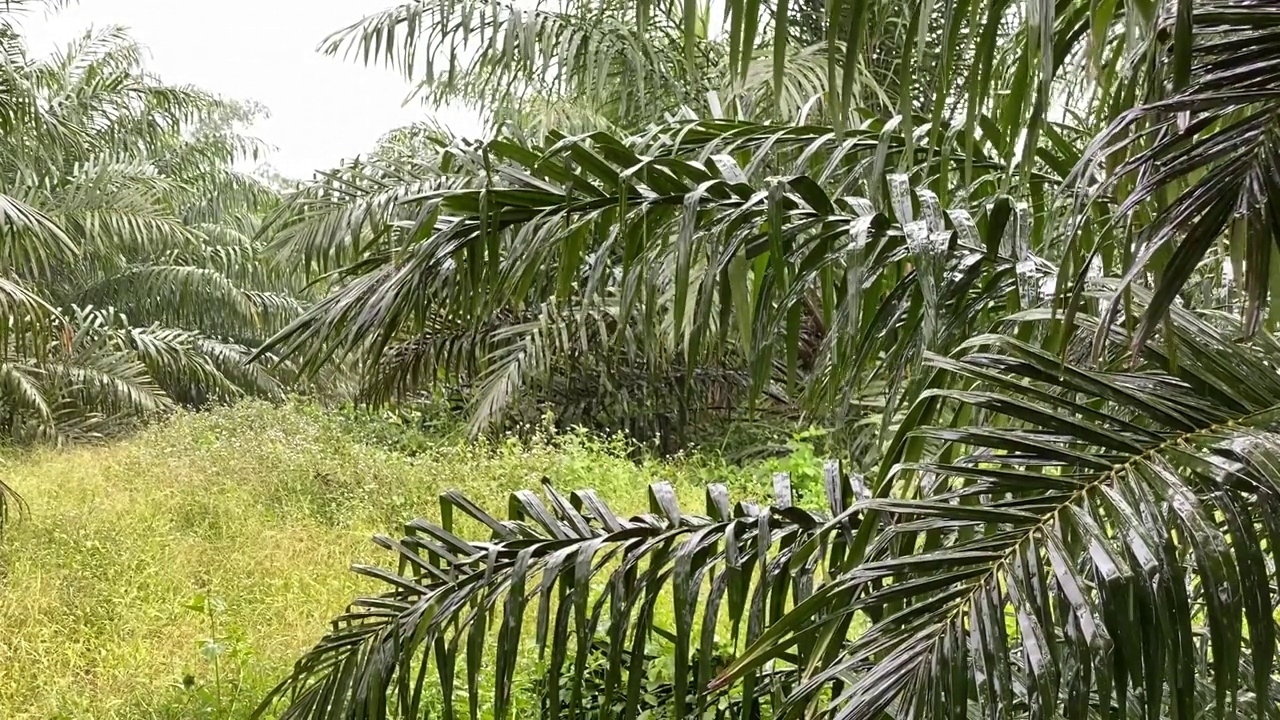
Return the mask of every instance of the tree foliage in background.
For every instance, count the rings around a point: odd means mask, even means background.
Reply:
[[[401,69],[431,100],[480,103],[494,135],[483,140],[424,137],[322,177],[284,202],[266,232],[276,246],[328,274],[333,290],[266,344],[312,373],[340,358],[360,368],[366,399],[382,403],[442,385],[466,394],[477,430],[503,425],[525,398],[585,419],[627,414],[678,440],[722,410],[776,409],[833,428],[871,497],[851,495],[840,472],[829,476],[830,513],[797,511],[780,492],[773,507],[731,506],[717,490],[696,516],[657,487],[651,516],[620,519],[586,493],[513,496],[507,521],[446,493],[440,522],[414,521],[403,540],[378,539],[397,558],[398,570],[364,569],[386,592],[357,600],[271,697],[293,718],[511,715],[520,671],[537,675],[538,716],[805,717],[875,720],[1276,717],[1276,413],[1280,405],[1272,292],[1280,168],[1275,150],[1280,14],[1263,0],[1044,1],[898,0],[723,4],[723,23],[702,2],[564,2],[553,8],[446,0],[413,0],[351,26],[322,47]],[[671,682],[655,707],[648,657],[661,646]],[[472,516],[489,541],[464,540],[451,526],[457,512]]]
[[[302,279],[291,267],[259,258],[258,219],[279,203],[275,191],[234,167],[241,159],[256,157],[262,148],[237,130],[263,111],[187,87],[166,85],[144,70],[142,48],[117,27],[90,32],[48,57],[32,57],[21,40],[18,12],[32,6],[10,5],[0,15],[0,284],[6,322],[0,325],[0,418],[5,436],[17,442],[94,438],[139,418],[180,405],[196,407],[245,395],[280,396],[287,375],[244,364],[252,349],[299,314]]]

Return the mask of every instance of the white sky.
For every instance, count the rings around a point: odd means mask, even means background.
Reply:
[[[31,52],[43,55],[93,27],[123,25],[152,53],[149,67],[167,82],[192,84],[228,97],[257,101],[268,107],[272,116],[249,131],[277,149],[266,160],[284,175],[304,180],[316,169],[332,167],[342,159],[366,152],[381,135],[395,127],[434,116],[440,123],[464,133],[476,123],[472,114],[457,110],[434,111],[415,102],[402,106],[410,88],[394,71],[363,66],[357,58],[324,57],[315,50],[325,37],[366,15],[396,4],[397,0],[83,0],[48,18],[38,9],[19,18]]]

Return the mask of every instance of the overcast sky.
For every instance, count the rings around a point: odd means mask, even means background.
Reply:
[[[307,178],[314,169],[334,166],[340,159],[363,153],[387,130],[433,116],[446,125],[464,133],[473,120],[466,112],[450,111],[435,112],[416,102],[402,106],[410,87],[392,71],[365,67],[357,61],[319,55],[315,47],[329,34],[371,13],[395,4],[397,0],[83,0],[49,18],[36,11],[20,19],[32,51],[42,55],[92,27],[123,25],[151,51],[150,68],[168,82],[193,84],[225,96],[259,101],[270,109],[272,116],[251,131],[277,149],[267,161],[288,177]]]

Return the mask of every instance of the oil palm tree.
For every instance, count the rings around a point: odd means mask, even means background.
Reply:
[[[448,492],[438,522],[415,520],[402,540],[379,538],[399,570],[360,568],[386,591],[357,601],[260,709],[283,703],[288,718],[420,716],[427,708],[508,717],[515,706],[517,666],[536,677],[537,715],[894,718],[1276,717],[1275,628],[1276,342],[1266,317],[1272,256],[1274,8],[1252,0],[1154,2],[833,2],[814,10],[733,1],[722,35],[709,30],[700,4],[568,5],[569,20],[528,22],[519,8],[488,15],[471,76],[415,74],[436,97],[456,97],[456,76],[500,99],[505,87],[581,102],[609,122],[578,134],[511,132],[450,151],[467,161],[456,183],[405,194],[312,243],[314,256],[354,246],[331,293],[266,345],[310,369],[332,356],[356,358],[382,388],[461,378],[475,383],[476,418],[491,417],[523,382],[543,382],[574,361],[616,373],[629,357],[682,362],[681,396],[696,397],[695,368],[729,365],[748,378],[743,403],[771,393],[836,426],[860,428],[849,440],[869,493],[839,470],[828,474],[829,514],[797,510],[781,482],[772,507],[733,505],[714,487],[701,515],[680,509],[666,487],[654,487],[650,516],[618,518],[592,492],[514,495],[505,521]],[[554,34],[597,13],[629,18],[631,36],[655,37],[709,101],[655,92],[647,115],[596,99],[621,97],[614,63],[581,62],[568,48],[610,46],[603,37]],[[405,40],[424,19],[458,7],[418,1],[373,18],[341,36],[354,47],[410,70],[435,61]],[[646,686],[646,652],[665,642],[673,671],[656,709]],[[823,98],[797,120],[778,111],[797,75]],[[818,74],[787,64],[821,29]],[[463,36],[483,24],[465,14],[430,31]],[[744,103],[742,90],[763,76],[772,105]],[[488,541],[466,540],[453,522],[466,514]]]
[[[234,169],[238,162],[261,151],[259,143],[239,133],[262,109],[221,99],[197,89],[163,84],[144,69],[141,47],[117,27],[90,32],[45,59],[28,55],[12,15],[40,4],[9,3],[0,14],[0,84],[0,176],[4,190],[0,198],[0,275],[7,319],[0,338],[5,380],[0,399],[6,435],[17,441],[74,439],[97,436],[121,424],[179,404],[197,406],[246,394],[278,396],[289,375],[244,365],[250,351],[300,312],[304,278],[289,267],[260,258],[258,221],[278,204],[278,195],[256,178]]]

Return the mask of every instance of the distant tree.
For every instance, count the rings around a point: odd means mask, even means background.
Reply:
[[[245,363],[253,348],[301,313],[302,278],[289,267],[262,258],[256,235],[259,219],[279,204],[276,191],[234,167],[241,159],[257,157],[262,145],[240,132],[262,111],[191,88],[163,84],[144,69],[142,48],[117,27],[90,32],[45,59],[29,56],[13,17],[19,6],[12,4],[0,16],[0,315],[0,431],[15,441],[63,441],[95,437],[176,405],[198,406],[247,394],[279,396],[289,374]]]

